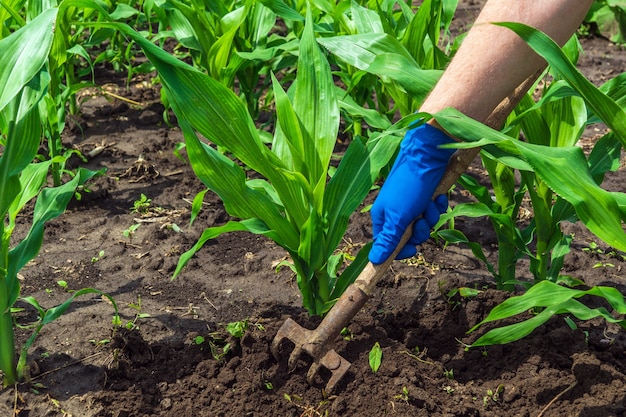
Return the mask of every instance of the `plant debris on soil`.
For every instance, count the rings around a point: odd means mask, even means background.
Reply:
[[[164,122],[158,91],[147,78],[137,78],[125,89],[125,76],[100,69],[96,75],[118,95],[137,101],[140,106],[104,95],[94,95],[83,103],[81,115],[64,134],[64,144],[93,154],[86,165],[91,169],[107,168],[106,174],[94,180],[64,215],[48,224],[41,254],[22,271],[22,294],[35,296],[44,307],[55,306],[69,297],[69,291],[91,286],[111,295],[119,305],[123,326],[113,333],[113,308],[106,298],[80,296],[60,319],[44,327],[29,355],[28,381],[0,393],[0,415],[99,417],[152,416],[534,416],[623,416],[626,411],[626,332],[601,320],[576,323],[574,330],[563,317],[555,317],[522,340],[507,345],[467,349],[490,326],[466,333],[510,294],[494,289],[494,280],[467,248],[428,241],[414,259],[395,262],[372,297],[333,346],[353,365],[333,394],[324,392],[326,374],[322,373],[312,386],[305,381],[309,365],[304,358],[295,370],[287,369],[287,358],[277,362],[268,350],[275,333],[288,316],[307,328],[315,328],[321,319],[305,315],[292,271],[278,266],[287,253],[264,237],[243,233],[229,233],[211,241],[191,260],[178,279],[170,280],[179,256],[194,244],[203,229],[230,220],[217,196],[207,193],[199,218],[189,227],[192,200],[203,188],[188,164],[173,153],[183,134]],[[563,272],[583,280],[586,285],[611,285],[626,293],[623,276],[624,256],[606,246],[580,225],[563,225],[575,235],[571,252],[567,257]],[[624,71],[626,56],[623,49],[599,37],[582,38],[581,70],[596,86]],[[368,213],[354,214],[342,250],[355,254],[372,236]],[[496,256],[495,238],[486,221],[459,221],[457,227],[484,247],[492,260]],[[480,7],[474,2],[460,2],[457,27],[469,24]],[[369,366],[368,354],[376,342],[382,347],[382,364],[375,374]],[[623,191],[626,175],[623,169],[607,177],[605,187]],[[227,323],[246,321],[244,337],[236,338],[226,331]],[[130,210],[143,193],[150,200],[149,209],[137,213]],[[451,291],[462,286],[480,290],[474,298],[463,298]],[[19,323],[34,321],[35,313],[28,309],[17,317]],[[589,129],[583,140],[592,144],[603,132]],[[459,188],[451,196],[451,204],[468,199]],[[486,175],[476,163],[469,172],[478,177]],[[29,330],[18,330],[19,344],[30,335]],[[141,225],[131,233],[125,233],[133,223]],[[524,265],[520,263],[519,274],[526,279]]]

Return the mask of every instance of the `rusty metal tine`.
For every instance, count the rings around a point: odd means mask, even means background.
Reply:
[[[306,340],[307,336],[305,330],[292,319],[288,318],[279,329],[271,345],[271,351],[276,360],[280,361],[280,346],[284,339],[291,340],[296,346],[300,345],[300,348]]]
[[[326,390],[328,393],[332,393],[337,385],[343,377],[348,371],[351,365],[351,363],[338,354],[332,349],[320,360],[320,364],[322,365],[331,371],[331,376],[326,386]]]
[[[334,390],[336,384],[340,381],[350,368],[351,363],[341,356],[333,349],[331,349],[318,361],[314,362],[309,369],[307,376],[307,380],[309,384],[313,385],[315,377],[318,373],[321,367],[328,369],[331,373],[331,377],[326,385],[326,391],[330,393]]]
[[[288,366],[289,372],[293,372],[297,368],[297,364],[304,349],[303,350],[302,344],[298,344],[300,343],[294,341],[294,343],[296,343],[294,348],[289,357],[288,364]]]
[[[309,369],[307,373],[307,381],[309,385],[313,385],[314,380],[319,370],[321,365],[317,362],[313,362]]]

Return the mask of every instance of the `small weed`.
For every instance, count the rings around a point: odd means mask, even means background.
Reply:
[[[372,368],[373,374],[377,372],[382,362],[382,350],[379,343],[377,342],[376,342],[370,351],[369,356],[369,363],[371,370]]]
[[[447,370],[444,369],[443,374],[446,378],[450,380],[454,380],[454,373],[453,369]]]
[[[131,321],[127,322],[125,326],[128,330],[132,330],[138,328],[138,320],[150,317],[150,314],[141,312],[142,306],[141,297],[139,294],[137,297],[137,303],[130,303],[128,306],[136,311],[135,316]]]
[[[499,384],[495,391],[488,389],[485,396],[483,396],[483,404],[484,408],[489,408],[489,406],[496,403],[500,400],[501,396],[501,395],[504,391],[504,384]]]
[[[472,346],[465,343],[459,339],[457,338],[454,339],[459,343],[459,344],[463,346],[464,351],[467,352],[470,350],[471,347]]]
[[[98,348],[108,344],[112,341],[109,339],[104,339],[98,340],[94,339],[90,339],[89,342]]]
[[[140,199],[134,201],[133,203],[133,207],[130,209],[132,213],[144,214],[147,213],[151,206],[152,200],[148,198],[147,198],[145,194],[141,193]]]
[[[341,333],[340,333],[344,340],[348,341],[353,340],[354,336],[350,330],[349,328],[345,327],[341,330]]]
[[[106,251],[102,250],[100,251],[99,251],[98,255],[91,258],[91,262],[94,263],[95,263],[104,258],[105,256],[105,252]]]
[[[394,396],[394,399],[400,400],[408,404],[408,400],[409,398],[408,393],[409,395],[408,388],[405,386],[403,386],[401,395],[400,393]]]
[[[603,250],[599,248],[598,244],[593,241],[589,243],[588,247],[583,248],[582,251],[598,255],[600,255],[605,254]]]
[[[321,401],[317,407],[313,407],[312,405],[308,404],[300,404],[303,402],[303,398],[300,395],[284,393],[283,398],[289,403],[294,405],[303,411],[300,415],[300,417],[324,417],[329,415],[329,410],[323,410],[322,412],[322,408],[328,403],[325,400]]]
[[[123,236],[129,239],[129,241],[132,241],[132,239],[137,229],[139,228],[141,224],[139,223],[134,223],[122,232]]]
[[[422,351],[420,349],[417,345],[414,349],[415,353],[413,353],[406,351],[401,352],[419,361],[420,362],[432,365],[436,364],[423,358],[427,355],[427,348]]]
[[[226,330],[229,334],[235,338],[239,339],[243,337],[248,328],[248,319],[243,320],[235,322],[228,323],[226,326]]]
[[[617,259],[623,262],[626,261],[626,255],[625,255],[622,253],[618,253],[617,251],[613,250],[608,252],[605,254],[609,257]]]
[[[74,292],[73,291],[69,289],[68,283],[64,280],[59,280],[58,282],[57,280],[57,285],[67,292],[72,293],[70,292]]]

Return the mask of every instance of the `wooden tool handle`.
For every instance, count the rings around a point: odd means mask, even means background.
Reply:
[[[383,263],[376,265],[369,262],[361,273],[357,278],[354,284],[369,297],[377,283],[387,270],[402,248],[406,245],[412,234],[412,230],[414,222],[412,222],[402,236],[396,248],[388,258]],[[448,191],[470,164],[479,152],[480,148],[471,148],[467,149],[458,149],[452,156],[446,171],[435,192],[433,198]],[[500,129],[508,116],[544,70],[542,69],[531,76],[519,86],[514,91],[511,95],[503,100],[490,115],[485,122],[486,125],[495,129]]]

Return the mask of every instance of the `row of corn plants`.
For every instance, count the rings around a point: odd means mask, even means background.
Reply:
[[[62,213],[76,187],[95,174],[84,170],[69,172],[63,168],[69,154],[60,142],[66,115],[80,111],[75,93],[93,83],[94,66],[106,64],[133,74],[156,69],[165,105],[171,106],[184,133],[189,161],[206,188],[219,195],[230,215],[240,220],[206,229],[195,246],[182,256],[174,275],[179,275],[188,261],[208,240],[234,230],[266,235],[289,252],[305,308],[312,314],[324,315],[366,264],[369,245],[344,269],[345,254],[336,253],[350,218],[392,160],[405,129],[417,119],[414,115],[457,47],[447,34],[458,0],[424,0],[418,8],[400,0],[232,0],[219,2],[192,0],[97,2],[89,0],[2,3],[0,45],[20,71],[0,73],[3,147],[2,205],[8,226],[3,226],[4,287],[0,288],[2,319],[0,361],[5,385],[18,380],[31,339],[22,350],[16,367],[10,318],[19,295],[18,270],[39,251],[44,222]],[[625,311],[622,298],[614,289],[600,288],[585,292],[557,284],[576,282],[559,274],[571,238],[560,233],[561,221],[583,221],[596,235],[618,249],[623,247],[619,209],[624,206],[622,196],[597,190],[605,171],[614,169],[622,142],[622,110],[611,98],[621,92],[621,76],[597,90],[579,75],[557,47],[528,28],[511,26],[548,60],[556,78],[538,103],[524,99],[504,134],[478,127],[451,110],[435,115],[440,124],[473,146],[483,146],[482,157],[493,184],[496,202],[467,176],[461,181],[477,196],[478,204],[457,207],[449,215],[489,216],[497,229],[501,252],[497,267],[489,266],[502,289],[521,284],[530,289],[522,298],[513,297],[485,321],[505,318],[530,304],[540,312],[537,319],[487,333],[477,344],[503,343],[522,337],[542,322],[544,317],[568,311],[584,319],[598,314],[610,321],[609,312],[585,310],[575,300],[586,293],[602,296],[619,312]],[[545,157],[571,160],[577,171],[584,165],[594,182],[586,194],[567,188]],[[600,140],[587,160],[574,147],[585,125],[599,119],[611,127],[614,133]],[[16,213],[36,197],[32,233],[15,246],[10,241]],[[515,222],[523,196],[529,195],[535,214],[531,225],[522,231]],[[351,142],[336,169],[331,161],[342,119]],[[516,260],[527,255],[536,282],[527,284],[516,279]],[[40,311],[40,326],[59,316],[71,302],[47,311],[29,297],[24,300]],[[439,230],[439,237],[471,245],[478,257],[485,258],[480,249],[456,230]],[[271,129],[261,129],[254,123],[261,110],[272,111]],[[613,212],[610,227],[600,221],[595,209]],[[47,141],[49,155],[35,158],[41,138]],[[569,297],[560,304],[547,296],[553,292]],[[136,64],[139,47],[150,62]],[[52,172],[53,188],[44,187],[48,173]],[[174,39],[173,55],[162,49]],[[521,185],[512,180],[521,172]],[[521,131],[529,142],[518,140]],[[74,296],[98,290],[86,289]]]
[[[407,116],[414,112],[437,79],[448,58],[444,51],[454,52],[454,45],[440,45],[440,29],[447,24],[456,3],[425,1],[414,15],[401,5],[396,15],[376,12],[352,1],[348,14],[338,13],[337,8],[320,8],[323,19],[313,22],[311,11],[298,44],[298,68],[316,68],[315,74],[327,74],[318,78],[315,90],[303,90],[300,70],[286,96],[272,73],[273,91],[277,112],[277,127],[270,149],[290,170],[305,174],[306,186],[298,191],[305,196],[314,195],[327,180],[325,170],[321,176],[308,176],[309,161],[292,160],[300,152],[306,153],[307,145],[299,137],[315,134],[314,122],[298,103],[307,101],[306,109],[331,123],[331,134],[336,137],[337,110],[331,113],[316,106],[320,97],[338,97],[345,118],[353,123],[355,138],[336,174],[327,184],[331,192],[345,170],[352,170],[353,148],[359,143],[367,145],[361,159],[371,158],[377,169],[370,172],[370,186],[389,159],[389,147],[379,160],[379,149],[367,146],[383,142],[395,149],[398,136],[392,136],[400,125],[390,126],[389,114]],[[489,264],[499,288],[512,290],[517,284],[531,290],[521,299],[513,298],[511,302],[520,304],[515,314],[528,310],[529,300],[540,314],[521,324],[492,331],[477,341],[477,345],[509,342],[527,334],[554,314],[568,312],[580,318],[600,316],[616,322],[606,309],[592,310],[574,300],[587,293],[604,297],[617,312],[625,312],[623,297],[613,288],[595,288],[587,292],[563,286],[577,284],[575,277],[565,277],[559,274],[572,237],[563,235],[559,225],[564,221],[582,221],[597,236],[619,249],[623,235],[615,206],[602,206],[604,193],[573,196],[552,187],[552,171],[545,172],[524,153],[507,154],[512,148],[507,144],[485,146],[485,137],[470,146],[483,146],[482,160],[491,178],[495,196],[465,176],[461,183],[474,193],[479,203],[457,207],[443,221],[459,216],[488,216],[494,224],[500,247],[497,269]],[[270,236],[290,253],[306,309],[312,314],[324,314],[363,265],[363,255],[341,276],[337,275],[339,256],[332,254],[339,240],[328,238],[336,219],[312,197],[303,204],[292,197],[298,193],[279,189],[283,180],[257,162],[269,159],[258,154],[253,161],[238,148],[248,140],[242,135],[203,131],[201,119],[194,121],[197,108],[183,109],[188,101],[180,99],[173,105],[175,112],[190,125],[184,128],[192,164],[203,182],[222,197],[230,214],[247,220],[206,230],[198,244],[182,257],[175,275],[207,240],[231,230],[245,230]],[[570,57],[546,39],[522,26],[511,26],[523,37],[542,40],[530,44],[549,60],[555,80],[546,89],[540,102],[535,103],[529,94],[522,102],[507,127],[507,137],[518,143],[522,132],[528,143],[550,149],[535,151],[544,165],[559,167],[551,162],[552,152],[563,153],[559,158],[580,159],[576,145],[586,125],[601,120],[615,130],[597,143],[588,160],[583,158],[595,183],[600,183],[606,171],[617,168],[620,147],[621,108],[611,104],[611,97],[596,89],[578,73],[570,62],[576,60],[578,44],[574,38],[564,49]],[[214,143],[230,150],[238,160],[267,179],[248,181],[269,195],[278,206],[279,215],[293,225],[298,246],[291,246],[284,236],[275,236],[266,213],[244,210],[243,200],[237,203],[231,191],[236,189],[246,196],[248,191],[240,186],[221,187],[216,182],[217,173],[226,171],[214,161],[219,153],[205,143],[201,152],[194,128]],[[329,55],[325,57],[339,69],[334,73],[347,87],[331,94],[328,72],[309,62],[303,45],[305,41],[312,45],[314,35]],[[530,226],[522,229],[515,223],[521,204],[527,194],[534,214]],[[479,245],[470,243],[458,230],[439,231],[448,241],[469,243],[479,258],[487,261]],[[531,283],[517,280],[517,260],[528,257],[535,281]],[[481,130],[470,123],[452,133],[459,138],[471,137]],[[456,123],[460,115],[436,114],[439,124]],[[510,317],[501,311],[510,305],[505,304],[488,317],[485,322]],[[620,77],[602,88],[605,92],[619,93]],[[163,80],[169,95],[182,90],[179,84]],[[376,129],[363,138],[360,117]],[[346,205],[340,237],[345,230],[345,221],[357,204]],[[551,298],[557,284],[569,298]],[[324,136],[314,137],[312,148],[327,142]],[[288,126],[287,113],[298,122],[298,130]],[[361,199],[367,189],[365,176],[359,193],[353,194]],[[603,208],[612,210],[611,225],[607,225]],[[365,120],[365,109],[376,109],[376,115]],[[246,179],[242,172],[236,172],[240,184]],[[515,182],[516,171],[521,173],[521,185]],[[588,216],[589,203],[596,214]],[[219,157],[230,166],[232,159]],[[309,91],[309,96],[300,95],[297,91]],[[312,253],[314,247],[321,248],[320,253]],[[310,216],[297,215],[297,209]],[[388,16],[395,16],[392,26]],[[285,110],[284,103],[294,106]],[[164,73],[157,64],[162,78]]]

